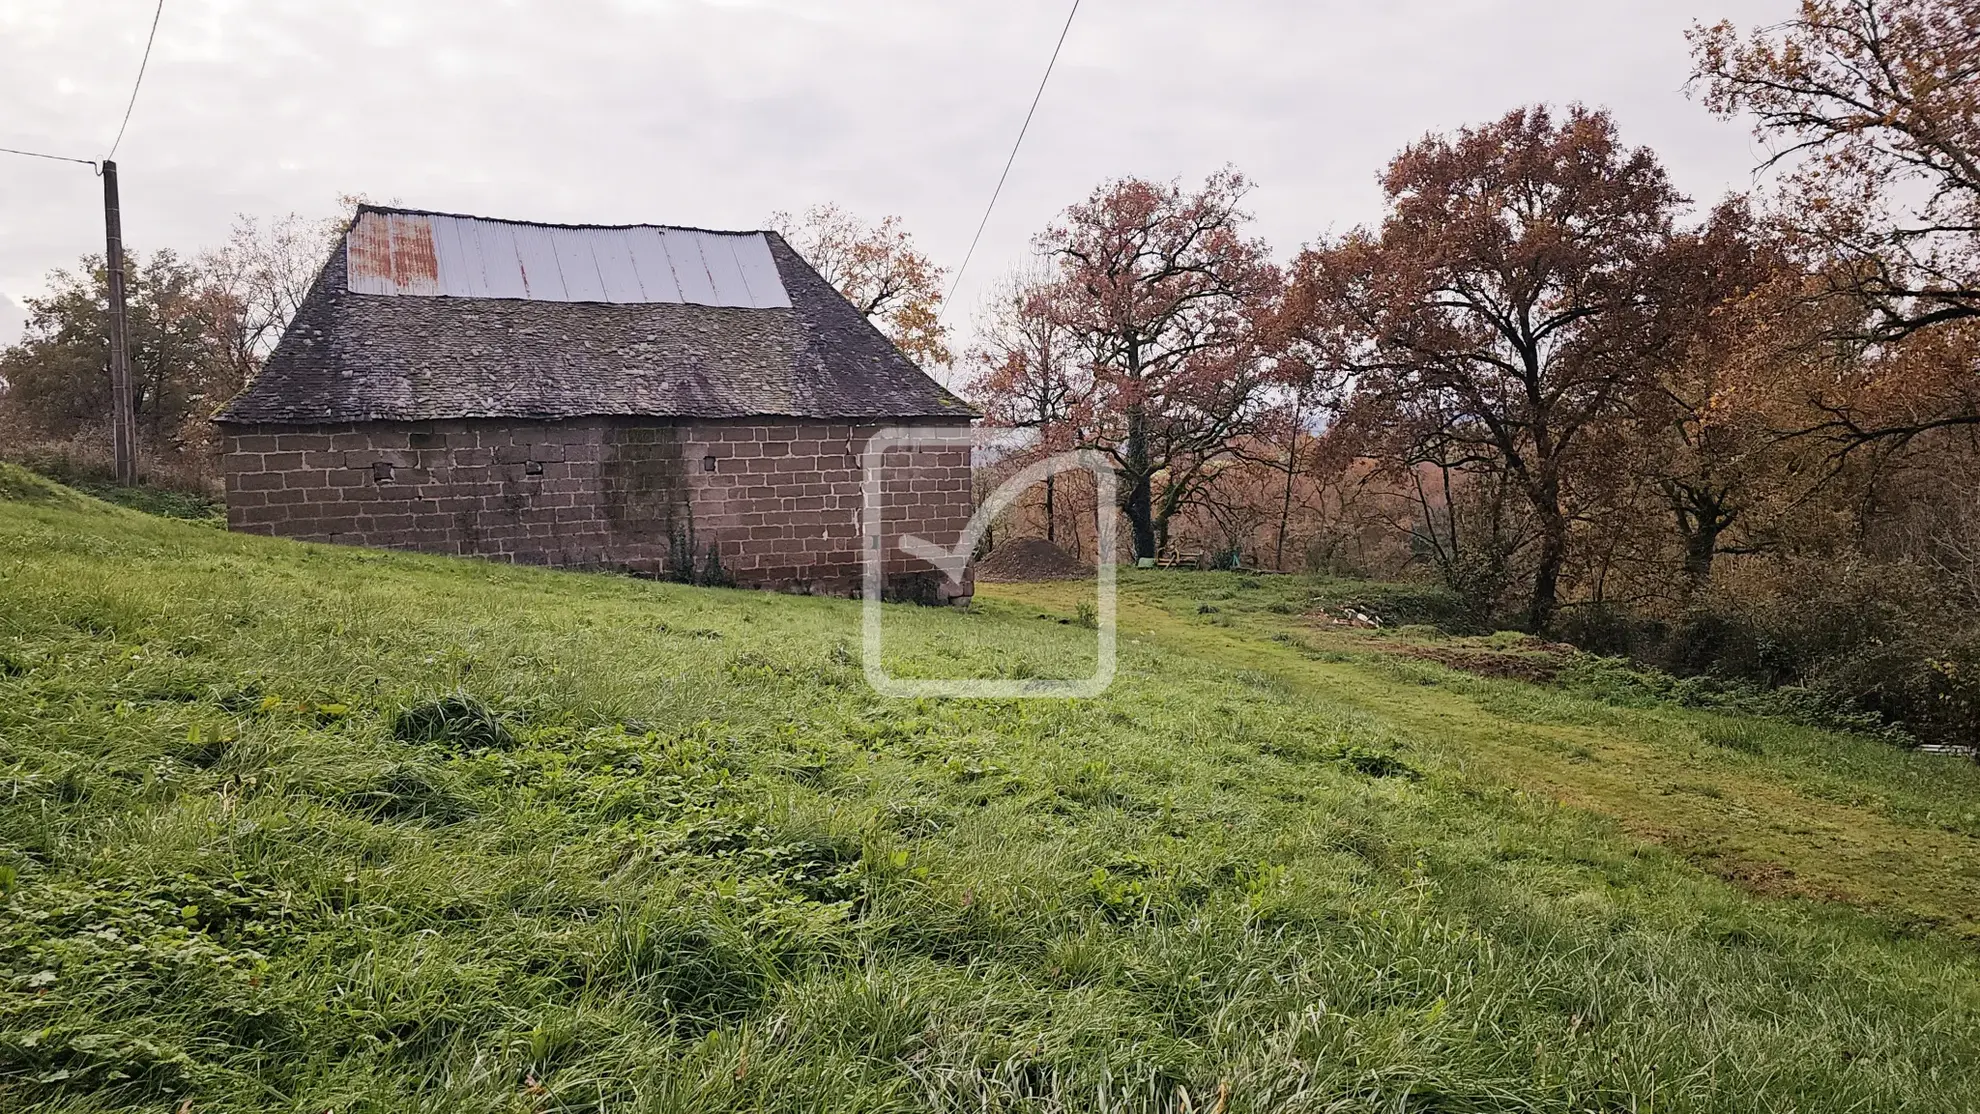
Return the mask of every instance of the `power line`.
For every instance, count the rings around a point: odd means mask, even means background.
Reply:
[[[130,120],[148,66],[148,62],[162,14],[163,0],[157,0],[154,15],[130,98],[115,138],[106,160],[113,159]],[[0,153],[4,153],[88,165],[101,173],[96,160],[89,160],[25,150],[0,147]]]
[[[1013,165],[1017,154],[1050,78],[1079,6],[1079,0],[1073,0],[1068,16],[1018,135],[969,248],[944,300],[942,313],[945,314],[978,245]]]
[[[120,144],[135,105],[145,72],[160,19],[164,0],[158,0],[154,16],[130,99],[125,113],[107,159],[114,159],[116,151]]]
[[[96,169],[97,163],[93,160],[89,160],[25,150],[0,147],[0,153],[14,154],[29,157],[84,164]]]

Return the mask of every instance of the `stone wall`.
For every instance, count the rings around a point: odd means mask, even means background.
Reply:
[[[554,422],[487,420],[312,426],[234,426],[227,428],[225,465],[229,528],[305,540],[474,556],[564,567],[617,569],[655,576],[732,578],[739,585],[825,594],[855,595],[863,584],[860,555],[861,454],[876,426],[760,418],[738,420],[591,419]],[[888,454],[882,511],[888,596],[942,602],[970,593],[892,543],[905,532],[945,546],[955,545],[973,510],[969,450],[961,445]]]

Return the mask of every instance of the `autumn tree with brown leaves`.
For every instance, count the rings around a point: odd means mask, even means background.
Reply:
[[[947,345],[947,328],[940,322],[944,271],[919,250],[897,216],[889,216],[872,225],[831,203],[812,207],[796,218],[788,212],[773,213],[769,223],[780,235],[907,356],[929,372],[952,363],[953,355]]]
[[[1632,387],[1652,372],[1666,327],[1655,284],[1680,198],[1650,150],[1624,148],[1607,113],[1574,106],[1559,118],[1545,107],[1516,110],[1492,124],[1419,141],[1392,161],[1382,181],[1389,209],[1383,223],[1302,254],[1294,270],[1345,335],[1363,406],[1379,405],[1390,420],[1459,454],[1503,469],[1531,508],[1539,540],[1526,623],[1538,631],[1553,618],[1570,543],[1570,460],[1590,425],[1616,412]]]
[[[1234,452],[1260,415],[1273,370],[1262,349],[1257,326],[1280,281],[1263,242],[1243,235],[1247,215],[1238,207],[1249,186],[1241,174],[1225,169],[1190,193],[1177,184],[1126,178],[1105,183],[1086,201],[1071,207],[1035,243],[1056,266],[1056,277],[1037,307],[1076,340],[1090,386],[1069,415],[1080,444],[1106,452],[1120,469],[1123,502],[1137,556],[1155,556],[1164,548],[1169,520],[1202,489],[1212,464]]]
[[[1274,569],[1284,569],[1299,477],[1326,457],[1317,455],[1316,422],[1339,414],[1350,386],[1350,333],[1342,328],[1344,322],[1331,305],[1321,303],[1332,295],[1320,285],[1312,267],[1294,266],[1264,319],[1265,342],[1276,366],[1280,398],[1273,424],[1276,435],[1267,439],[1284,446],[1266,465],[1279,473],[1279,511],[1274,543]]]
[[[241,311],[238,297],[198,266],[166,250],[148,256],[128,252],[127,317],[134,411],[148,455],[197,448],[210,438],[209,416],[244,386],[250,370],[234,360],[230,345]],[[101,256],[85,256],[77,270],[57,270],[48,275],[49,293],[26,301],[30,321],[20,342],[0,351],[0,417],[26,437],[61,442],[107,425],[111,392],[108,341],[103,326],[108,304],[108,279]]]
[[[1840,385],[1819,402],[1831,417],[1825,427],[1848,444],[1902,444],[1929,430],[1980,423],[1980,352],[1969,343],[1980,317],[1980,5],[1970,0],[1802,0],[1795,20],[1743,36],[1727,22],[1693,29],[1694,82],[1702,86],[1708,107],[1726,117],[1750,116],[1770,151],[1765,166],[1784,170],[1779,217],[1832,255],[1838,288],[1860,300],[1864,313],[1849,332],[1872,346],[1867,370],[1896,377],[1886,385],[1870,375]],[[1939,329],[1954,329],[1968,342],[1926,341],[1911,355],[1887,346]]]
[[[985,419],[991,425],[1030,431],[1036,439],[1028,455],[1034,456],[1070,447],[1077,440],[1070,422],[1075,407],[1083,405],[1091,384],[1072,333],[1047,310],[1053,276],[1048,270],[1033,268],[1014,272],[995,289],[977,326],[978,338],[964,358],[970,372],[966,391],[981,404]],[[1043,484],[1043,513],[1047,540],[1057,542],[1057,476],[1048,476]]]
[[[1605,431],[1602,455],[1616,485],[1641,487],[1675,531],[1679,554],[1678,603],[1692,603],[1709,587],[1717,557],[1726,552],[1757,552],[1774,546],[1781,514],[1820,480],[1821,455],[1791,432],[1806,423],[1810,394],[1850,373],[1854,350],[1833,339],[1840,304],[1819,296],[1819,280],[1792,244],[1756,214],[1748,199],[1736,196],[1719,204],[1701,226],[1677,233],[1665,256],[1667,309],[1672,339],[1656,372],[1637,384],[1621,420]],[[1611,532],[1629,532],[1630,526],[1612,522]]]

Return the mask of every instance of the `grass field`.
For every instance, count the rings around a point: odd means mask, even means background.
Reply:
[[[1980,1102],[1980,771],[1873,739],[1654,699],[1582,666],[1545,685],[1481,676],[1437,662],[1525,652],[1516,641],[1343,631],[1313,620],[1309,609],[1361,586],[1177,572],[1125,575],[1120,680],[1093,702],[886,701],[862,684],[856,604],[251,539],[106,505],[0,467],[0,1109],[197,1111],[908,1110],[1395,1111],[1975,1111]],[[1093,659],[1076,585],[986,586],[974,612],[888,608],[889,668],[1015,678],[1078,675]]]

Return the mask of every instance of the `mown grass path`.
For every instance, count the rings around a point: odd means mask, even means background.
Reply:
[[[1671,707],[1621,707],[1569,690],[1476,676],[1392,652],[1410,639],[1327,626],[1324,619],[1269,610],[1289,596],[1303,597],[1304,587],[1293,581],[1238,590],[1230,576],[1161,574],[1131,579],[1122,600],[1122,631],[1213,661],[1269,670],[1309,698],[1361,711],[1402,729],[1413,745],[1463,776],[1520,788],[1615,820],[1628,832],[1672,847],[1713,871],[1759,892],[1848,902],[1910,924],[1980,938],[1980,766],[1954,758],[1905,752],[1882,742],[1784,723],[1748,723],[1736,749],[1708,741],[1713,729],[1739,717]],[[1028,605],[1070,614],[1084,588],[1061,584],[997,585],[983,587],[986,598],[1021,610]]]

